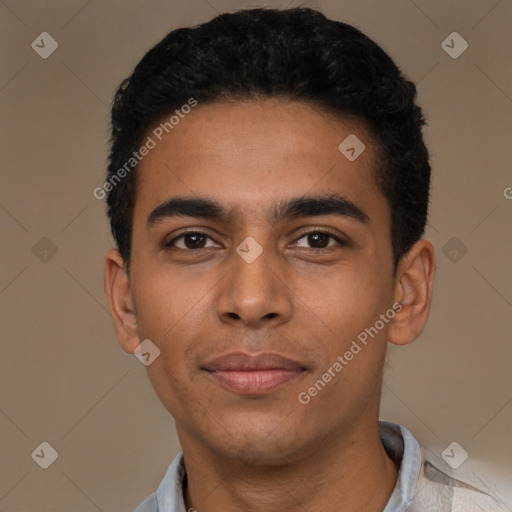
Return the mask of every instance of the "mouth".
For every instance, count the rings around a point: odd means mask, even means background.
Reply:
[[[307,369],[299,363],[275,353],[262,353],[253,355],[242,352],[234,352],[215,359],[202,368],[216,383],[233,392],[243,395],[260,395],[269,393],[300,376]]]

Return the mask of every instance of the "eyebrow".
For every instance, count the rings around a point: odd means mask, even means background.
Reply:
[[[290,219],[313,216],[335,215],[356,220],[364,224],[369,224],[369,216],[358,206],[352,201],[345,197],[338,194],[332,194],[325,196],[304,196],[284,201],[271,208],[268,214],[270,222],[275,223]],[[155,208],[149,215],[147,221],[148,227],[161,221],[179,217],[191,217],[216,220],[228,223],[234,217],[234,213],[225,208],[218,202],[212,199],[201,197],[180,197],[169,199]]]

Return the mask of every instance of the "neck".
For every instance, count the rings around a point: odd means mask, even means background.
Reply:
[[[351,429],[349,434],[343,432],[343,437],[317,443],[307,454],[281,465],[250,464],[237,459],[225,458],[187,437],[180,435],[185,459],[188,481],[184,494],[186,509],[195,509],[199,512],[231,512],[243,510],[249,512],[265,510],[269,512],[316,510],[327,512],[382,512],[396,484],[398,468],[386,453],[379,436],[378,425],[375,421],[370,427]]]

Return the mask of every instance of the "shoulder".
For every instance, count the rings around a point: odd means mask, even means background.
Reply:
[[[473,491],[466,489],[461,489],[459,488],[454,490],[453,505],[453,512],[466,512],[470,510],[473,512],[508,512],[510,510],[505,504],[501,503],[488,494],[481,491]]]
[[[168,468],[156,491],[139,504],[134,512],[185,512],[185,508],[182,491],[183,483],[186,474],[183,453],[179,452],[176,456]]]
[[[153,493],[141,503],[138,506],[134,512],[158,512],[158,506],[156,497],[156,493]]]
[[[503,512],[511,510],[480,487],[478,482],[471,478],[470,474],[454,475],[449,470],[442,470],[431,461],[423,457],[421,470],[412,504],[416,506],[418,510],[444,510],[452,512]],[[411,512],[417,509],[412,508]]]
[[[399,475],[397,485],[388,505],[389,511],[426,512],[512,512],[510,508],[488,488],[484,489],[485,485],[470,466],[453,469],[447,465],[438,449],[421,444],[417,440],[408,429],[401,425],[383,421],[379,421],[381,439],[389,456],[400,465]]]

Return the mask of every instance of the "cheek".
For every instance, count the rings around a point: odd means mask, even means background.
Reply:
[[[308,385],[311,385],[330,369],[337,375],[322,393],[323,398],[316,402],[318,407],[328,407],[334,401],[349,408],[349,404],[365,403],[378,385],[380,378],[380,369],[386,346],[386,327],[373,338],[365,331],[374,325],[380,314],[385,313],[389,307],[390,286],[379,272],[368,266],[364,268],[344,268],[330,274],[325,281],[316,279],[315,285],[307,286],[311,291],[305,301],[304,313],[310,316],[309,327],[319,316],[326,337],[318,347],[316,371]],[[343,361],[343,369],[337,373],[333,365],[348,353],[347,359]],[[327,374],[326,379],[332,378]],[[360,339],[368,343],[363,344]]]
[[[153,264],[144,266],[137,276],[136,282],[142,284],[132,289],[137,309],[137,321],[140,340],[148,338],[160,349],[160,355],[154,363],[147,367],[148,373],[158,394],[165,392],[168,396],[164,403],[168,403],[172,395],[179,395],[181,387],[189,385],[188,381],[195,378],[195,368],[192,361],[192,356],[200,348],[199,339],[206,343],[211,336],[211,327],[215,321],[214,314],[215,310],[214,303],[218,280],[213,275],[200,277],[189,275],[186,270],[180,271],[173,270]]]
[[[384,306],[386,296],[389,292],[387,284],[382,282],[382,276],[373,270],[371,266],[353,265],[346,265],[330,272],[320,272],[316,275],[312,274],[301,280],[297,294],[303,301],[306,307],[310,309],[311,313],[318,316],[333,333],[345,334],[343,337],[355,335],[353,331],[365,327],[366,323],[373,320]]]
[[[206,325],[212,321],[206,315],[211,315],[212,285],[208,286],[199,280],[184,282],[185,280],[170,273],[141,276],[144,287],[139,288],[134,292],[138,312],[137,319],[140,339],[149,338],[156,344],[160,351],[159,357],[145,369],[156,393],[169,412],[179,421],[184,421],[191,415],[200,413],[194,410],[196,404],[201,402],[201,390],[195,385],[196,373],[191,370],[191,363],[187,356],[192,348],[197,348],[197,340],[205,337]]]
[[[148,264],[143,271],[138,273],[136,281],[139,285],[132,287],[132,293],[137,309],[137,319],[140,336],[151,337],[163,344],[179,342],[181,338],[177,333],[182,334],[186,327],[189,332],[200,325],[197,319],[198,313],[211,298],[211,290],[212,286],[200,279],[187,278],[186,273],[163,268],[161,272],[156,264]]]

